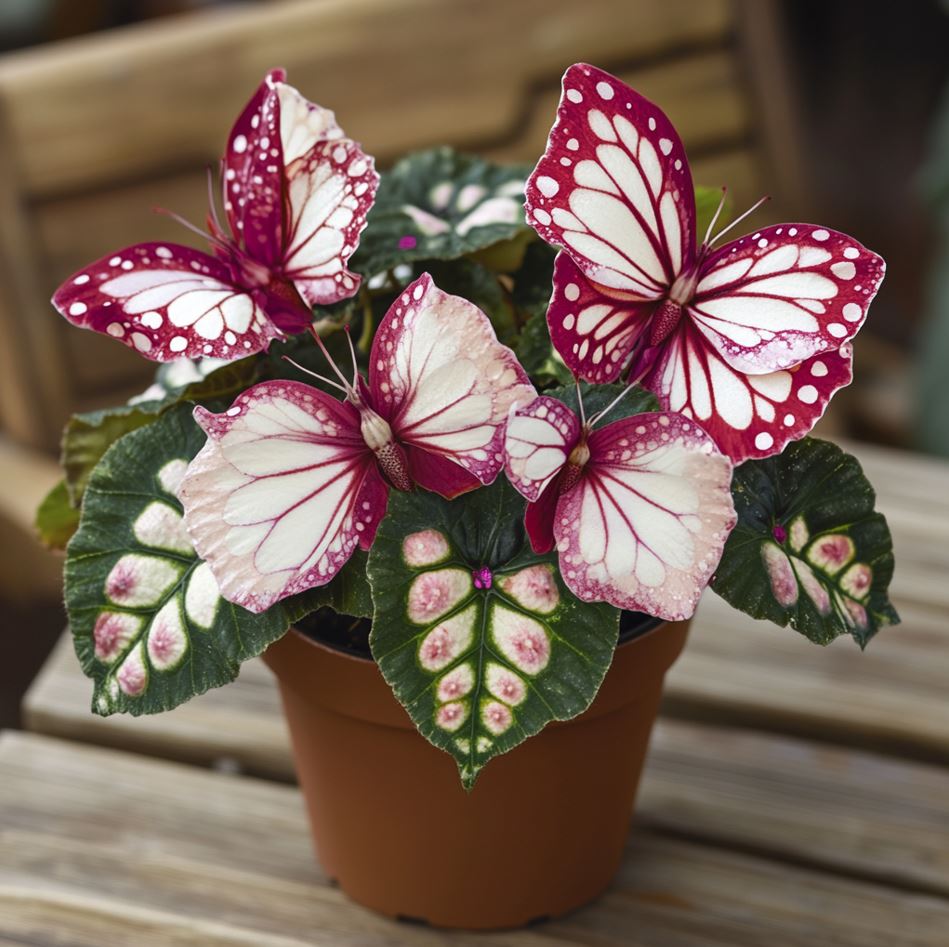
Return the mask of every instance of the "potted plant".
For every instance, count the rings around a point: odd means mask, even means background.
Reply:
[[[880,627],[899,620],[886,595],[893,568],[891,537],[857,461],[832,444],[806,437],[836,390],[851,380],[852,343],[883,276],[884,261],[846,235],[808,224],[771,225],[727,243],[725,195],[693,186],[683,145],[663,112],[609,74],[582,63],[569,68],[549,144],[535,169],[498,166],[442,148],[410,155],[382,176],[326,110],[306,101],[277,70],[268,75],[233,126],[221,166],[224,219],[209,211],[209,253],[170,243],[145,243],[110,254],[67,279],[53,303],[70,322],[110,335],[161,365],[152,388],[128,405],[71,418],[63,437],[64,480],[42,506],[37,523],[51,545],[66,546],[65,597],[79,660],[94,683],[94,712],[156,713],[236,678],[241,661],[262,654],[279,678],[317,847],[327,869],[356,899],[382,911],[450,926],[500,927],[563,912],[596,896],[616,870],[665,672],[684,645],[689,620],[706,585],[739,609],[825,643],[847,633],[863,647]]]

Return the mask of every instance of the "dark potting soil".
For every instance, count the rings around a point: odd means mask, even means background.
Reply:
[[[370,619],[339,614],[328,607],[323,607],[297,622],[296,627],[306,636],[328,647],[362,658],[372,660],[369,645]],[[632,640],[658,627],[663,620],[641,613],[622,610],[620,618],[619,645]]]

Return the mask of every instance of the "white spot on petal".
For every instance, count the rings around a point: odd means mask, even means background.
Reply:
[[[545,197],[554,197],[559,191],[559,185],[556,180],[548,176],[541,175],[535,180],[538,188]]]

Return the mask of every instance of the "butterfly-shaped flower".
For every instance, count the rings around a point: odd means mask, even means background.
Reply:
[[[536,394],[512,351],[498,342],[488,319],[472,302],[441,292],[426,273],[402,292],[379,325],[371,348],[368,383],[356,373],[351,383],[339,375],[346,397],[342,402],[307,384],[289,381],[264,382],[241,394],[227,411],[218,415],[197,407],[194,416],[209,436],[206,444],[192,462],[178,492],[184,506],[186,527],[200,556],[208,561],[225,598],[258,613],[286,596],[329,582],[357,548],[369,549],[385,510],[390,486],[409,491],[416,484],[450,498],[495,479],[503,463],[503,428],[513,404],[530,402]]]
[[[77,272],[56,291],[52,303],[72,324],[106,333],[155,361],[210,356],[232,360],[266,348],[273,337],[303,331],[312,321],[311,306],[331,303],[356,294],[360,279],[345,266],[357,245],[379,181],[371,158],[343,134],[331,112],[309,102],[285,82],[283,70],[271,71],[232,127],[222,166],[226,230],[219,222],[212,202],[208,223],[213,255],[173,243],[142,243],[109,255]]]
[[[772,455],[813,428],[834,392],[851,381],[852,338],[863,322],[885,271],[883,260],[846,235],[805,223],[770,226],[713,251],[709,233],[697,248],[694,190],[684,148],[668,118],[652,104],[607,73],[580,63],[566,70],[558,115],[546,149],[526,188],[528,220],[545,240],[563,248],[557,258],[548,321],[553,343],[575,375],[592,382],[614,381],[624,372],[657,394],[663,407],[699,421],[721,448],[735,460]]]
[[[726,538],[737,520],[730,491],[732,465],[698,424],[674,412],[644,413],[596,427],[603,414],[584,424],[565,403],[544,395],[524,408],[513,411],[506,430],[505,467],[509,480],[529,502],[525,523],[534,550],[545,553],[556,545],[563,580],[581,601],[601,601],[671,620],[689,617],[720,559]]]

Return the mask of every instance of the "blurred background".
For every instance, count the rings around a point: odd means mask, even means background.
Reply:
[[[534,161],[542,151],[559,95],[559,76],[570,62],[586,60],[613,72],[661,105],[681,131],[698,185],[729,185],[738,212],[767,192],[774,200],[754,220],[818,222],[850,233],[888,259],[888,276],[856,345],[856,382],[837,396],[820,431],[949,456],[949,142],[949,5],[931,0],[896,5],[882,0],[322,0],[227,3],[192,0],[5,0],[0,5],[0,613],[5,659],[0,665],[0,727],[15,725],[18,701],[62,627],[60,561],[32,539],[34,507],[57,479],[58,436],[69,413],[122,402],[148,385],[153,367],[118,343],[68,326],[47,304],[52,290],[82,263],[142,239],[191,241],[179,225],[150,211],[165,206],[200,224],[206,212],[206,167],[216,162],[234,117],[269,67],[284,66],[305,96],[335,109],[342,126],[385,166],[407,150],[444,142],[500,160]]]

